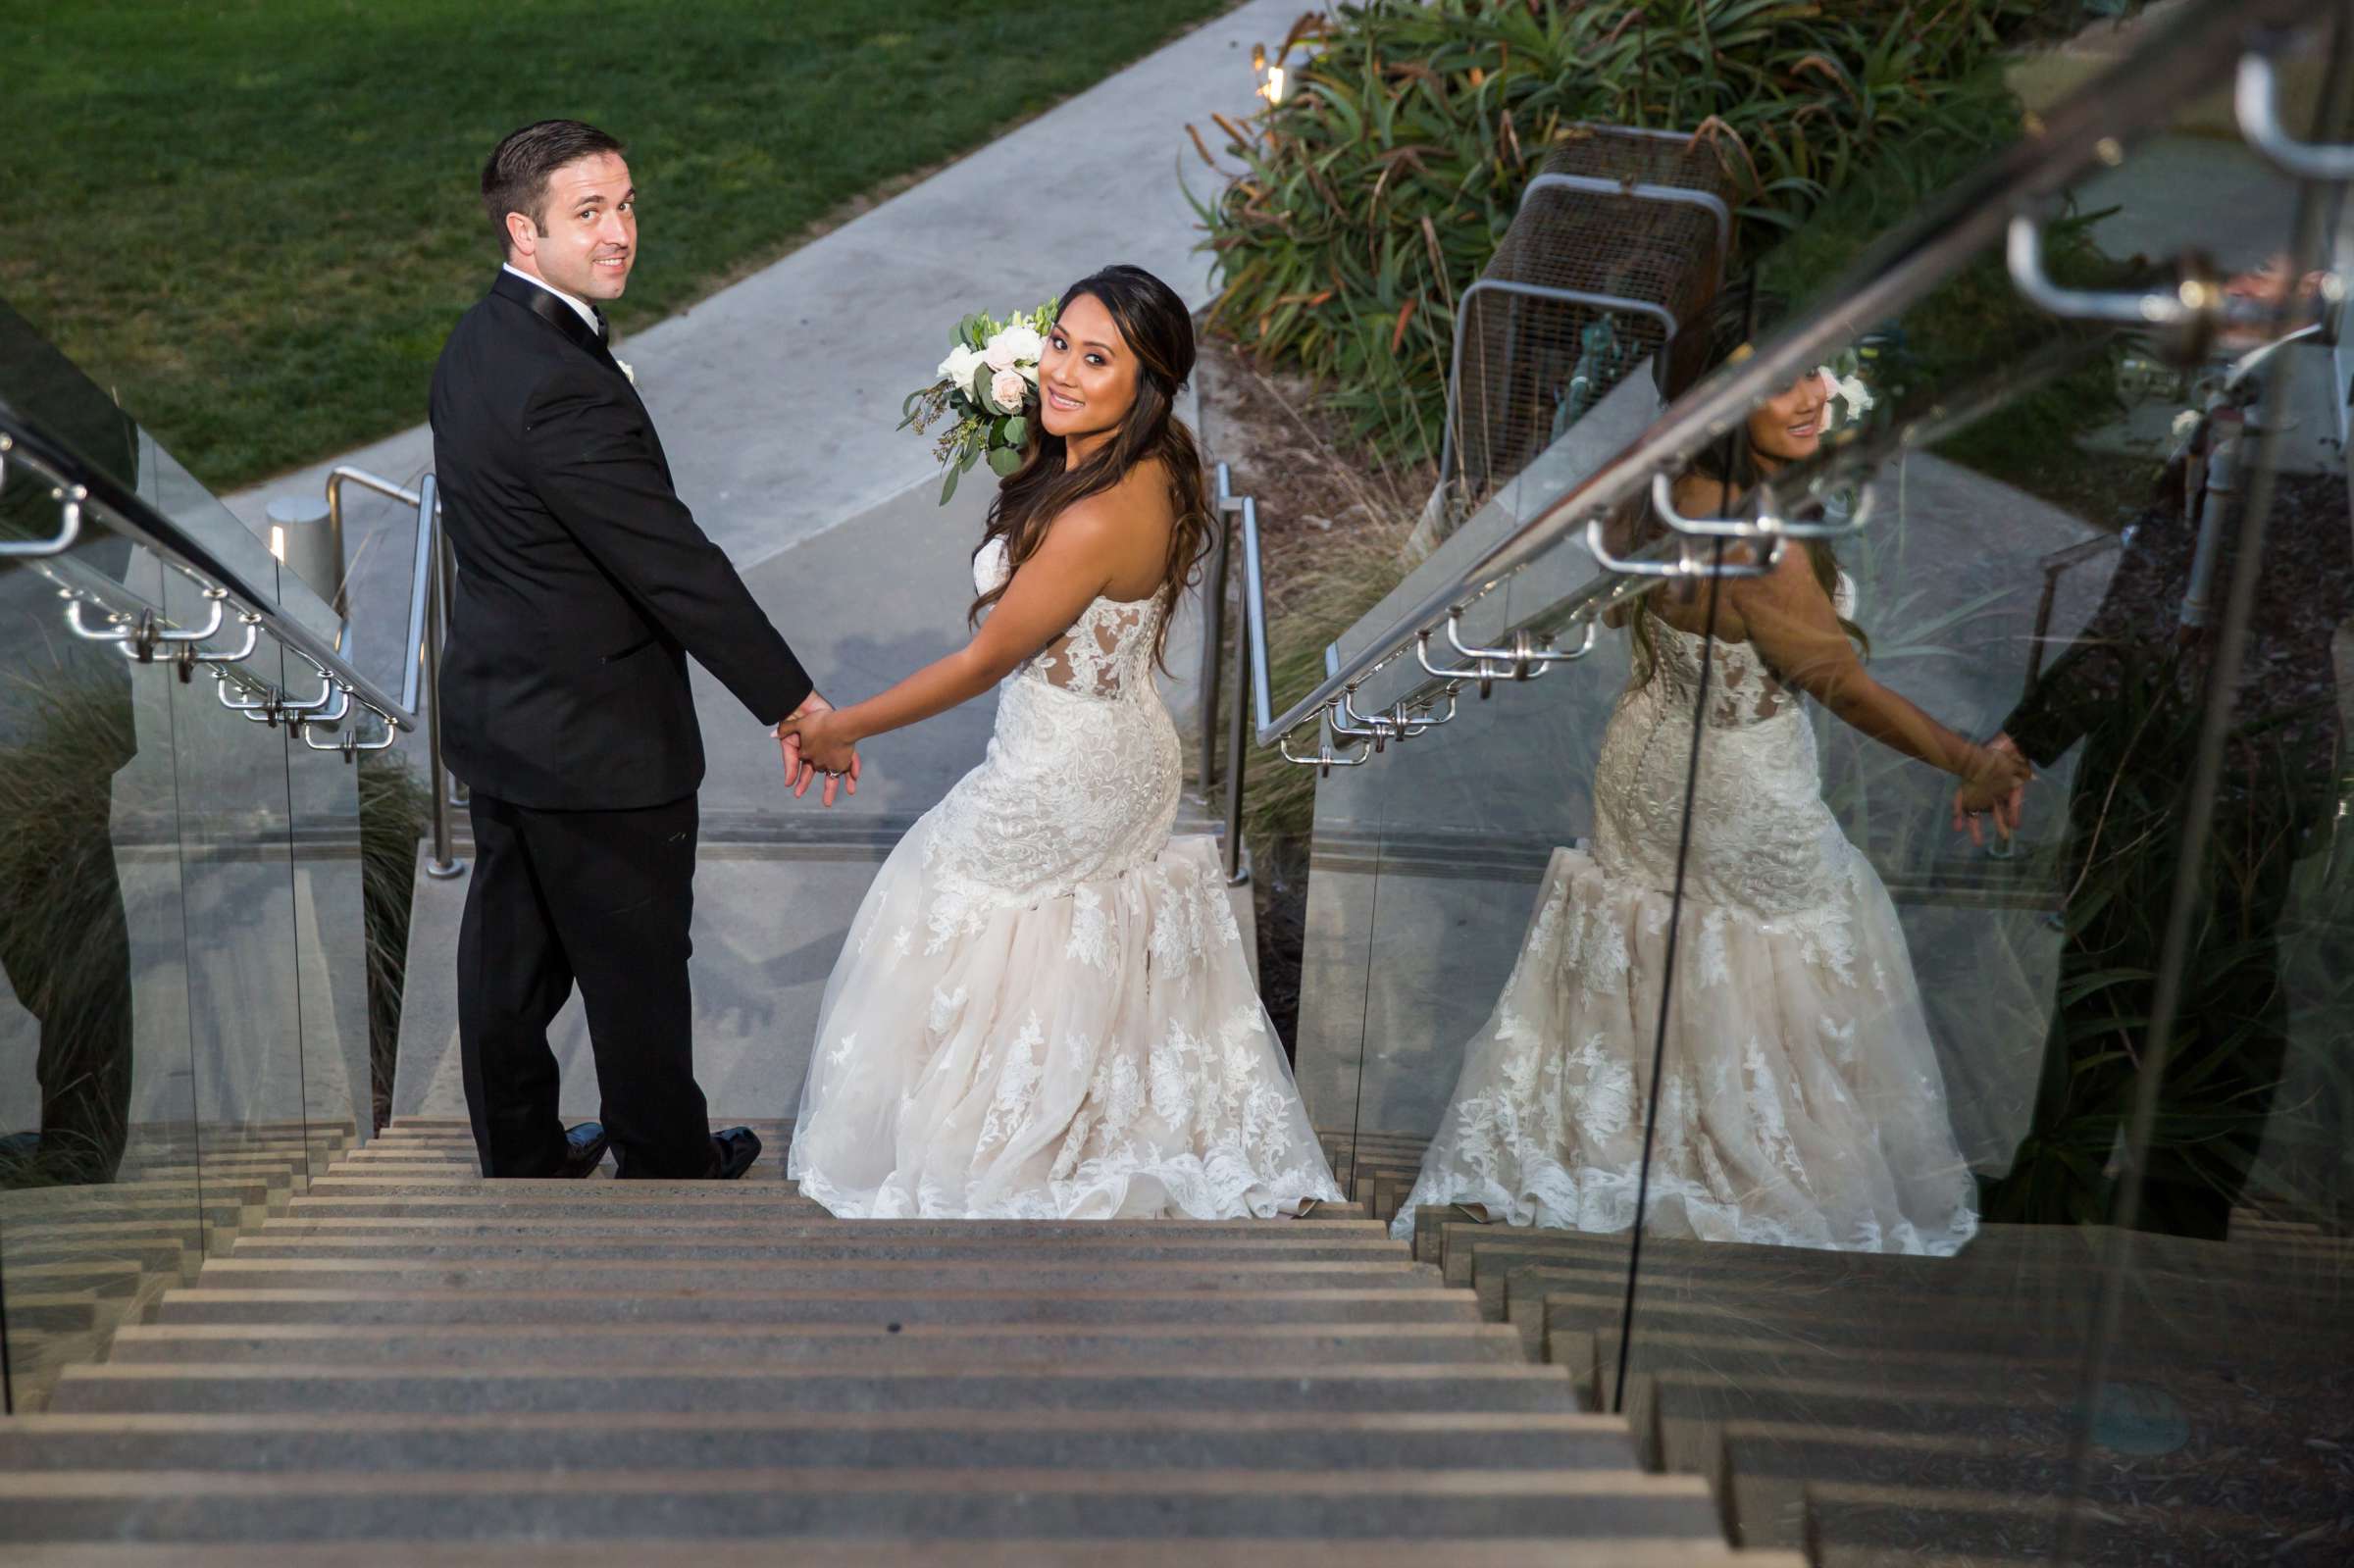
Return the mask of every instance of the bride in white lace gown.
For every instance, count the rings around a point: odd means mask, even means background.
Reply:
[[[1974,1189],[1948,1119],[1945,1093],[1897,914],[1879,879],[1826,808],[1803,692],[1874,738],[1960,776],[1972,810],[2003,806],[2024,775],[2023,763],[1954,733],[1866,675],[1844,621],[1848,589],[1824,546],[1787,547],[1773,573],[1720,584],[1712,631],[1705,587],[1639,607],[1633,674],[1607,729],[1595,775],[1592,850],[1555,850],[1519,956],[1487,1023],[1466,1047],[1457,1088],[1394,1229],[1408,1237],[1417,1205],[1475,1203],[1508,1222],[1613,1233],[1633,1224],[1661,1006],[1668,1015],[1644,1228],[1650,1235],[1864,1250],[1950,1254],[1975,1232]],[[1809,376],[1753,413],[1723,479],[1689,475],[1674,496],[1685,515],[1715,513],[1771,469],[1814,452],[1823,424],[1824,386]],[[1667,951],[1704,660],[1709,676],[1672,975]]]
[[[1152,680],[1160,638],[1207,525],[1198,451],[1171,404],[1195,358],[1190,318],[1173,292],[1136,268],[1110,268],[1071,286],[1040,361],[1042,438],[1029,462],[1002,484],[973,575],[991,614],[969,645],[868,701],[807,721],[793,732],[820,752],[937,714],[1003,680],[987,758],[916,824],[884,865],[857,914],[825,994],[787,1166],[804,1193],[840,1216],[1056,1218],[1269,1216],[1340,1196],[1257,995],[1211,840],[1170,837],[1180,784],[1180,745]]]

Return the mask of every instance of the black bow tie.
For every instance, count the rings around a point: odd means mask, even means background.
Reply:
[[[592,306],[591,313],[594,318],[599,343],[609,347],[611,336],[611,329],[609,323],[599,310]]]

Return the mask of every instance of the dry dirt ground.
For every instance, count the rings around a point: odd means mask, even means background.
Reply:
[[[1304,694],[1320,671],[1322,648],[1405,575],[1403,548],[1435,480],[1436,464],[1398,466],[1341,446],[1318,411],[1316,385],[1295,375],[1256,362],[1236,344],[1204,330],[1196,375],[1201,400],[1202,442],[1206,460],[1230,464],[1234,489],[1255,497],[1267,605],[1275,704],[1280,709]],[[1295,1036],[1313,784],[1305,774],[1263,752],[1252,760],[1246,833],[1253,853],[1262,992],[1287,1046]],[[1230,592],[1240,595],[1240,567],[1230,571]],[[1242,627],[1238,596],[1227,625]]]

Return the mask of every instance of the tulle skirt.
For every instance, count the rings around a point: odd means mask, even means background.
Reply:
[[[1174,837],[1145,862],[1050,891],[997,897],[947,870],[958,857],[927,854],[927,836],[943,830],[936,810],[896,848],[865,897],[826,991],[787,1169],[806,1194],[840,1216],[1005,1218],[1269,1217],[1341,1196],[1258,997],[1209,837]]]
[[[1516,965],[1487,1023],[1467,1045],[1457,1087],[1395,1232],[1409,1237],[1416,1205],[1476,1202],[1509,1222],[1612,1233],[1632,1226],[1663,1001],[1667,1015],[1646,1234],[1814,1247],[1950,1254],[1975,1232],[1974,1188],[1949,1123],[1945,1092],[1895,908],[1868,861],[1834,834],[1827,836],[1829,900],[1768,917],[1736,904],[1685,898],[1672,976],[1666,959],[1673,900],[1642,879],[1612,876],[1584,850],[1556,849]]]

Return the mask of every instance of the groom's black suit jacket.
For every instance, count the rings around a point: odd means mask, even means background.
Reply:
[[[703,777],[704,757],[688,678],[689,654],[712,672],[761,723],[774,725],[808,695],[812,683],[727,560],[679,500],[649,415],[599,336],[559,297],[502,270],[490,292],[457,323],[435,369],[430,402],[436,477],[459,570],[440,683],[441,724],[449,765],[473,789],[513,804],[550,810],[625,810],[661,804],[693,793]]]

